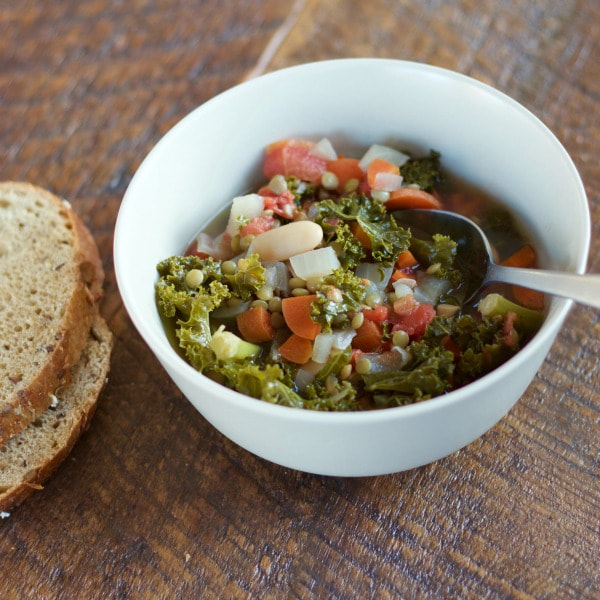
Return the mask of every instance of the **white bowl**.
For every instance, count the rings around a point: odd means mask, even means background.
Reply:
[[[155,303],[156,264],[165,257],[180,253],[203,224],[234,197],[261,181],[260,167],[265,144],[286,137],[316,139],[327,135],[341,151],[355,155],[373,143],[391,143],[421,151],[440,150],[445,167],[491,192],[513,210],[536,241],[545,267],[584,273],[590,237],[589,213],[583,185],[569,156],[554,135],[533,115],[512,99],[488,86],[460,74],[421,64],[391,60],[349,59],[308,64],[278,71],[239,85],[201,105],[169,131],[146,158],[132,180],[124,198],[116,224],[114,258],[118,284],[126,308],[135,326],[177,386],[208,421],[234,442],[257,455],[287,467],[320,474],[343,476],[377,475],[409,469],[437,460],[470,443],[501,419],[520,397],[538,370],[571,306],[571,301],[553,299],[543,327],[525,348],[498,369],[460,390],[415,405],[358,413],[322,413],[274,405],[239,394],[204,377],[178,356],[167,339]]]

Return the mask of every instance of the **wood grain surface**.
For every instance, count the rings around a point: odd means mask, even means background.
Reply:
[[[103,310],[116,336],[110,379],[94,421],[69,458],[47,485],[0,523],[0,597],[5,598],[479,598],[600,598],[599,511],[600,316],[596,310],[575,307],[536,378],[513,410],[482,438],[446,459],[420,469],[384,477],[348,479],[313,476],[276,466],[245,452],[214,430],[179,393],[134,329],[119,299],[112,263],[112,233],[121,198],[139,162],[165,132],[194,107],[245,78],[288,65],[333,57],[376,56],[416,60],[454,69],[496,86],[532,110],[554,131],[570,153],[585,182],[594,226],[589,269],[600,273],[600,3],[595,0],[500,1],[318,0],[153,0],[25,1],[0,0],[0,179],[26,179],[70,199],[98,240],[108,278]]]

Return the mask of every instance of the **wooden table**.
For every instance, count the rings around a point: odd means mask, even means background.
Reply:
[[[413,2],[408,0],[243,0],[14,1],[0,0],[0,148],[2,179],[27,179],[70,199],[98,239],[108,277],[103,310],[117,338],[109,383],[91,428],[47,486],[0,523],[0,598],[163,598],[311,597],[356,598],[433,597],[599,598],[600,592],[598,453],[600,314],[588,308],[575,307],[534,382],[511,412],[487,434],[460,452],[427,467],[385,477],[348,479],[313,476],[276,466],[245,452],[214,430],[179,393],[133,328],[118,296],[112,263],[112,233],[121,198],[141,159],[172,125],[197,105],[251,75],[311,60],[349,56],[381,56],[421,61],[454,69],[496,86],[532,110],[553,130],[572,156],[586,184],[595,231],[589,270],[600,271],[600,4],[595,0],[478,0]]]

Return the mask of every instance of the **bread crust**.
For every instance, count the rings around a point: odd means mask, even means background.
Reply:
[[[12,437],[24,430],[32,421],[50,405],[50,394],[59,386],[68,381],[69,368],[77,362],[86,343],[93,318],[97,312],[97,304],[101,297],[104,272],[97,247],[89,231],[68,204],[46,190],[30,184],[21,182],[2,182],[0,186],[0,191],[18,191],[29,194],[34,194],[43,201],[55,205],[58,211],[65,214],[74,233],[74,267],[78,275],[60,325],[55,332],[56,343],[46,362],[41,366],[36,375],[25,388],[17,391],[10,397],[6,398],[0,406],[0,446]]]
[[[99,315],[95,315],[91,330],[87,330],[86,345],[92,343],[97,338],[101,346],[101,376],[97,378],[89,395],[73,408],[78,414],[70,415],[73,419],[66,439],[62,445],[56,449],[55,453],[47,457],[42,464],[33,465],[22,481],[5,491],[0,493],[0,511],[7,511],[23,502],[32,492],[42,489],[42,485],[55,471],[67,456],[78,439],[88,428],[97,406],[97,402],[102,391],[105,386],[110,365],[110,358],[113,342],[113,337],[106,323]],[[27,436],[27,429],[20,434]]]

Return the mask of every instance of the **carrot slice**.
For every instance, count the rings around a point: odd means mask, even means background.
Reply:
[[[380,351],[379,350],[382,344],[382,334],[380,326],[376,322],[365,319],[363,323],[359,329],[357,329],[356,334],[352,341],[352,347],[367,353]]]
[[[304,364],[308,362],[312,355],[312,342],[308,339],[293,334],[280,346],[279,351],[282,357],[290,362],[298,364]]]
[[[358,240],[363,247],[367,249],[371,249],[372,247],[371,239],[369,237],[365,232],[360,226],[357,221],[353,221],[350,226],[351,232]]]
[[[504,266],[512,267],[529,268],[536,266],[536,253],[530,245],[525,245],[501,263]]]
[[[378,173],[388,173],[392,174],[399,175],[400,173],[399,167],[389,162],[382,159],[376,158],[369,165],[367,171],[367,178],[368,184],[371,188],[375,188],[375,179]]]
[[[247,310],[236,317],[237,326],[244,340],[254,343],[260,343],[270,341],[274,338],[274,330],[270,322],[270,317],[269,313],[265,308],[259,307],[255,307]]]
[[[514,285],[512,288],[513,294],[518,304],[530,309],[541,310],[544,308],[544,294],[538,291]]]
[[[418,262],[412,253],[408,250],[400,253],[396,262],[396,266],[400,269],[410,268],[418,263]]]
[[[518,286],[512,286],[513,295],[518,303],[527,308],[539,310],[543,309],[544,305],[544,296],[541,292]],[[529,245],[525,245],[501,263],[503,266],[525,268],[534,268],[537,264],[537,258],[534,249]]]
[[[304,296],[293,296],[282,300],[282,312],[287,325],[292,332],[298,336],[309,340],[313,340],[321,330],[321,324],[317,323],[312,319],[310,314],[312,302],[317,299],[317,295],[308,295]]]
[[[424,191],[412,188],[403,188],[389,193],[391,198],[384,204],[388,210],[394,210],[406,208],[441,209],[441,202],[434,196]]]
[[[365,174],[359,166],[359,159],[349,158],[339,158],[335,160],[327,163],[327,170],[333,173],[337,176],[339,183],[337,190],[338,192],[342,192],[347,182],[351,179],[356,179],[361,182]]]

